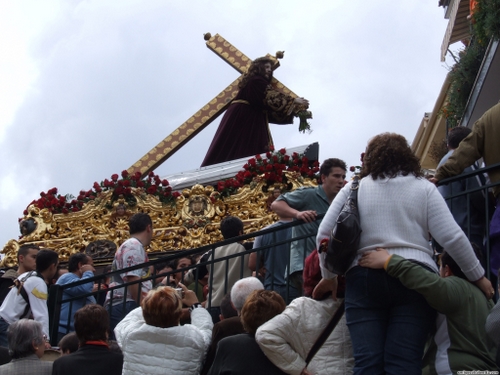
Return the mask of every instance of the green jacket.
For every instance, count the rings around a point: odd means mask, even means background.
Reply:
[[[450,157],[447,162],[438,169],[435,178],[440,180],[460,174],[466,168],[471,165],[483,156],[486,167],[500,162],[500,148],[499,144],[500,136],[500,102],[484,113],[484,114],[473,126],[472,131],[465,139],[461,141],[458,147]],[[487,173],[492,183],[500,181],[500,168]],[[500,195],[500,185],[493,188],[494,195],[498,198]]]
[[[496,370],[495,358],[496,352],[495,345],[486,334],[485,327],[486,319],[493,305],[492,301],[488,301],[479,288],[465,280],[454,276],[443,278],[436,274],[428,271],[422,267],[397,255],[393,255],[387,265],[386,270],[390,276],[397,277],[405,287],[416,291],[425,297],[429,305],[445,316],[444,327],[438,327],[438,331],[424,358],[424,374],[437,374],[436,368],[446,368],[451,369],[454,374],[462,370]],[[436,341],[447,347],[440,347],[444,354],[437,359],[436,354],[437,350]]]

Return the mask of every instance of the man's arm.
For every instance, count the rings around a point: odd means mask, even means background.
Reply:
[[[141,291],[140,284],[142,283],[136,283],[127,286],[127,290],[131,297],[136,301],[138,305],[140,305],[141,295]],[[131,282],[139,280],[139,276],[126,276],[123,278],[125,283]]]
[[[271,204],[271,208],[278,216],[286,218],[294,218],[298,220],[302,220],[306,222],[311,222],[315,221],[317,215],[316,211],[312,210],[308,210],[300,211],[289,206],[287,202],[283,200],[276,200]]]
[[[460,143],[458,147],[449,158],[437,171],[435,177],[431,180],[434,182],[450,177],[455,176],[463,172],[463,170],[472,164],[483,156],[485,139],[484,138],[484,126],[480,118],[474,125],[470,134],[464,139]]]
[[[406,288],[414,290],[423,295],[431,307],[444,314],[450,313],[460,308],[463,302],[462,299],[464,293],[464,289],[460,287],[460,281],[458,283],[449,278],[443,278],[436,274],[426,270],[421,266],[397,255],[390,255],[385,249],[379,248],[376,251],[366,252],[359,261],[359,265],[365,267],[375,269],[380,269],[384,268],[390,276],[398,278]]]

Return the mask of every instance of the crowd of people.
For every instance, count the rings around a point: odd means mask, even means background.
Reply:
[[[0,374],[88,374],[297,374],[455,374],[464,371],[499,371],[500,304],[494,305],[495,290],[486,276],[482,261],[485,251],[479,226],[463,223],[463,212],[448,206],[434,183],[448,175],[459,173],[481,155],[489,165],[500,160],[500,149],[488,149],[492,115],[499,124],[500,104],[488,112],[457,144],[451,136],[452,150],[430,181],[423,176],[419,162],[403,136],[391,133],[380,134],[370,140],[363,155],[358,192],[358,207],[361,219],[362,232],[355,259],[344,276],[333,274],[326,263],[324,249],[349,193],[351,182],[346,182],[347,164],[338,158],[327,159],[321,164],[319,186],[284,192],[269,205],[281,220],[272,226],[276,231],[257,237],[253,243],[235,242],[218,247],[196,257],[186,256],[150,267],[146,249],[153,237],[153,222],[147,213],[137,213],[129,218],[130,238],[120,246],[113,259],[106,298],[92,282],[80,282],[95,276],[92,257],[78,253],[70,257],[66,273],[58,277],[59,261],[57,252],[27,244],[18,250],[18,269],[4,272],[0,289]],[[58,325],[60,357],[53,362],[41,360],[50,348],[48,301],[48,286],[54,282],[64,287]],[[242,236],[245,224],[236,216],[227,216],[219,224],[225,240]],[[329,321],[345,309],[317,351],[312,352]],[[291,228],[285,224],[298,219],[306,223]],[[492,182],[500,180],[497,172],[489,175]],[[473,233],[472,243],[465,235]],[[432,244],[439,244],[439,255]],[[493,222],[500,216],[497,209]]]

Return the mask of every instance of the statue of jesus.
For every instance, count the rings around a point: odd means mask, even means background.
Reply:
[[[269,122],[276,124],[292,124],[294,116],[308,108],[309,102],[303,98],[294,98],[276,91],[271,85],[273,61],[267,57],[262,57],[253,61],[239,83],[239,92],[228,108],[223,117],[201,166],[206,166],[267,152],[273,144],[269,128]]]

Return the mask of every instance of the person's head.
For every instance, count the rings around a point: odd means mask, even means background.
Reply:
[[[182,311],[182,303],[181,298],[173,287],[164,286],[151,290],[142,301],[141,304],[143,311],[143,316],[146,324],[161,328],[167,328],[175,326],[179,324],[180,318]]]
[[[109,323],[109,317],[105,308],[97,304],[89,304],[76,311],[74,318],[74,325],[75,331],[81,345],[84,345],[88,341],[106,341],[108,337]]]
[[[155,275],[166,274],[164,273],[170,272],[175,270],[175,261],[167,261],[163,262],[157,263],[154,266],[154,271]],[[169,274],[171,275],[164,276],[160,276],[154,279],[154,283],[157,284],[161,283],[164,279],[166,277],[168,277],[170,281],[174,280],[173,275],[174,274]]]
[[[153,233],[153,226],[151,218],[148,214],[142,213],[137,213],[130,217],[129,222],[129,231],[130,235],[135,237],[139,239],[142,243],[145,246],[149,245],[151,241]]]
[[[241,321],[245,330],[250,334],[254,334],[260,326],[277,315],[282,313],[285,310],[286,306],[285,302],[281,296],[274,291],[266,290],[256,290],[249,295],[241,311]]]
[[[194,263],[192,258],[188,256],[186,257],[180,258],[175,260],[175,269],[183,269],[190,266]],[[173,275],[175,280],[176,284],[182,281],[183,275],[188,271],[186,270],[185,270],[181,272],[178,272]]]
[[[368,143],[363,160],[363,164],[361,172],[361,177],[370,176],[375,180],[379,178],[394,178],[400,174],[404,176],[413,175],[416,177],[423,177],[419,160],[411,149],[406,139],[401,135],[394,133],[382,133],[372,138]]]
[[[320,182],[326,194],[329,199],[333,199],[335,196],[345,184],[345,179],[346,175],[347,167],[346,163],[342,160],[337,158],[329,158],[322,163],[320,167]]]
[[[68,272],[74,273],[79,271],[79,270],[83,265],[88,264],[93,265],[93,259],[89,256],[84,253],[77,253],[71,255],[68,261]]]
[[[31,244],[23,244],[18,250],[17,255],[17,259],[19,267],[18,272],[20,274],[30,271],[34,271],[36,268],[36,257],[40,249],[38,246]]]
[[[227,216],[221,221],[220,225],[220,229],[224,239],[227,239],[239,236],[243,234],[243,228],[244,226],[242,221],[238,217],[232,216]]]
[[[58,254],[54,251],[48,249],[44,249],[39,251],[36,257],[36,270],[38,274],[43,275],[46,280],[49,281],[54,277],[57,271],[58,267]]]
[[[241,89],[245,87],[250,77],[257,75],[264,77],[270,81],[272,79],[273,65],[274,65],[273,60],[267,57],[261,57],[252,61],[252,62],[246,73],[244,75],[238,86]]]
[[[263,290],[264,287],[261,281],[255,277],[247,277],[237,281],[231,289],[231,301],[235,309],[239,312],[242,308],[247,298],[253,291],[258,290]]]
[[[449,149],[453,150],[457,148],[462,140],[468,136],[471,132],[472,130],[469,128],[463,126],[460,126],[453,128],[448,132],[447,141],[447,145]]]
[[[65,355],[70,354],[78,350],[79,346],[79,340],[75,332],[72,332],[67,334],[60,340],[58,344],[61,355]]]
[[[7,336],[9,349],[12,359],[19,359],[35,354],[40,358],[43,356],[45,345],[45,340],[41,323],[31,319],[20,319],[10,325],[7,331]]]
[[[458,265],[454,259],[444,250],[440,257],[440,276],[443,277],[456,276],[461,278],[465,280],[468,280],[462,270]],[[481,262],[482,258],[482,252],[480,248],[476,244],[471,242],[471,245],[478,260]]]
[[[236,310],[233,306],[231,302],[231,297],[230,293],[227,293],[222,299],[220,303],[220,307],[221,313],[219,316],[220,320],[226,319],[232,317],[237,316],[238,314]]]

